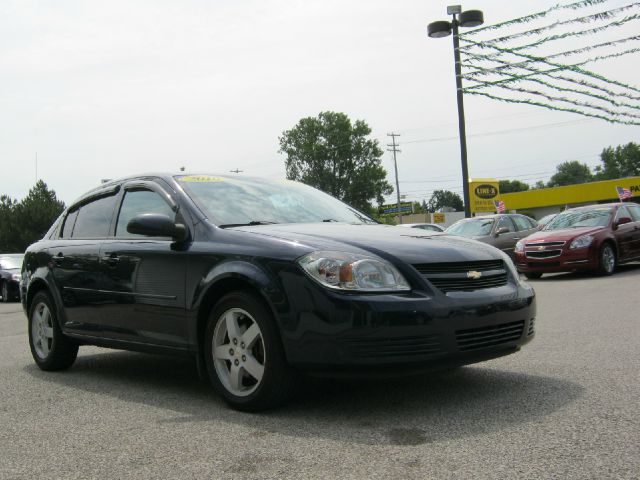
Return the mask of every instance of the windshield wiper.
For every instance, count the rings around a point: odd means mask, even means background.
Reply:
[[[330,218],[328,219],[323,219],[322,222],[327,222],[325,223],[332,222],[338,222],[340,221]]]
[[[271,224],[276,224],[279,222],[267,221],[259,220],[255,221],[256,220],[244,223],[226,224],[218,225],[219,228],[228,228],[232,227],[249,226],[266,225]]]

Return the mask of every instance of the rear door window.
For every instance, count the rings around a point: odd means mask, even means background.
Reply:
[[[513,217],[512,218],[516,225],[518,231],[527,230],[531,229],[532,227],[533,229],[532,224],[526,217],[518,215]]]
[[[83,205],[79,208],[71,236],[73,238],[103,238],[108,236],[115,205],[116,197],[113,195],[105,197],[101,197]]]

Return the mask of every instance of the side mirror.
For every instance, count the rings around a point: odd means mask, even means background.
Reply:
[[[165,215],[161,214],[141,214],[132,218],[127,225],[127,232],[134,234],[143,235],[153,237],[169,237],[176,241],[185,241],[188,237],[188,231],[185,225],[181,224],[176,224],[172,219]]]
[[[495,233],[495,236],[498,236],[502,234],[510,232],[508,231],[510,230],[506,227],[501,227],[497,229]]]
[[[633,220],[629,217],[620,217],[615,223],[616,227],[625,224],[633,222],[631,221]]]

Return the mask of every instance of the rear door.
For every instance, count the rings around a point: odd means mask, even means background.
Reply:
[[[635,221],[630,209],[625,205],[619,207],[614,218],[614,224],[618,222],[619,219],[625,217],[630,218],[632,222],[617,226],[613,231],[617,241],[618,247],[618,256],[621,261],[625,261],[634,258],[638,255],[638,231],[639,233],[638,226],[640,223]]]
[[[116,191],[111,191],[106,194],[94,197],[70,209],[66,216],[60,233],[60,237],[52,240],[49,248],[54,282],[62,301],[65,328],[75,332],[87,335],[99,334],[101,330],[100,306],[102,302],[100,291],[99,253],[101,242],[106,238],[110,229],[116,203]]]
[[[135,181],[124,185],[119,208],[112,237],[102,244],[99,267],[102,273],[105,302],[103,307],[105,336],[115,339],[180,347],[187,346],[187,327],[185,319],[185,296],[186,254],[169,238],[152,238],[129,233],[126,229],[128,222],[136,215],[146,213],[165,214],[173,219],[180,218],[174,198],[157,184],[149,181]]]
[[[515,224],[517,231],[518,241],[538,231],[537,223],[534,221],[523,215],[513,215],[512,218]]]
[[[631,215],[633,222],[634,233],[633,234],[632,254],[634,258],[640,257],[640,205],[630,203],[626,205],[626,207]]]

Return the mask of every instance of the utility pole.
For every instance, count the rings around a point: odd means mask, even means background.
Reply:
[[[236,168],[235,170],[230,170],[231,173],[237,173],[235,174],[242,173],[243,173],[243,170],[240,170]]]
[[[397,149],[398,144],[396,144],[396,137],[400,137],[400,134],[390,133],[386,135],[392,137],[392,144],[387,144],[388,148],[387,151],[393,152],[393,156],[394,164],[396,185],[397,201],[397,212],[400,224],[402,224],[400,192],[399,187],[398,170],[397,166],[396,153],[401,153],[401,150]]]

